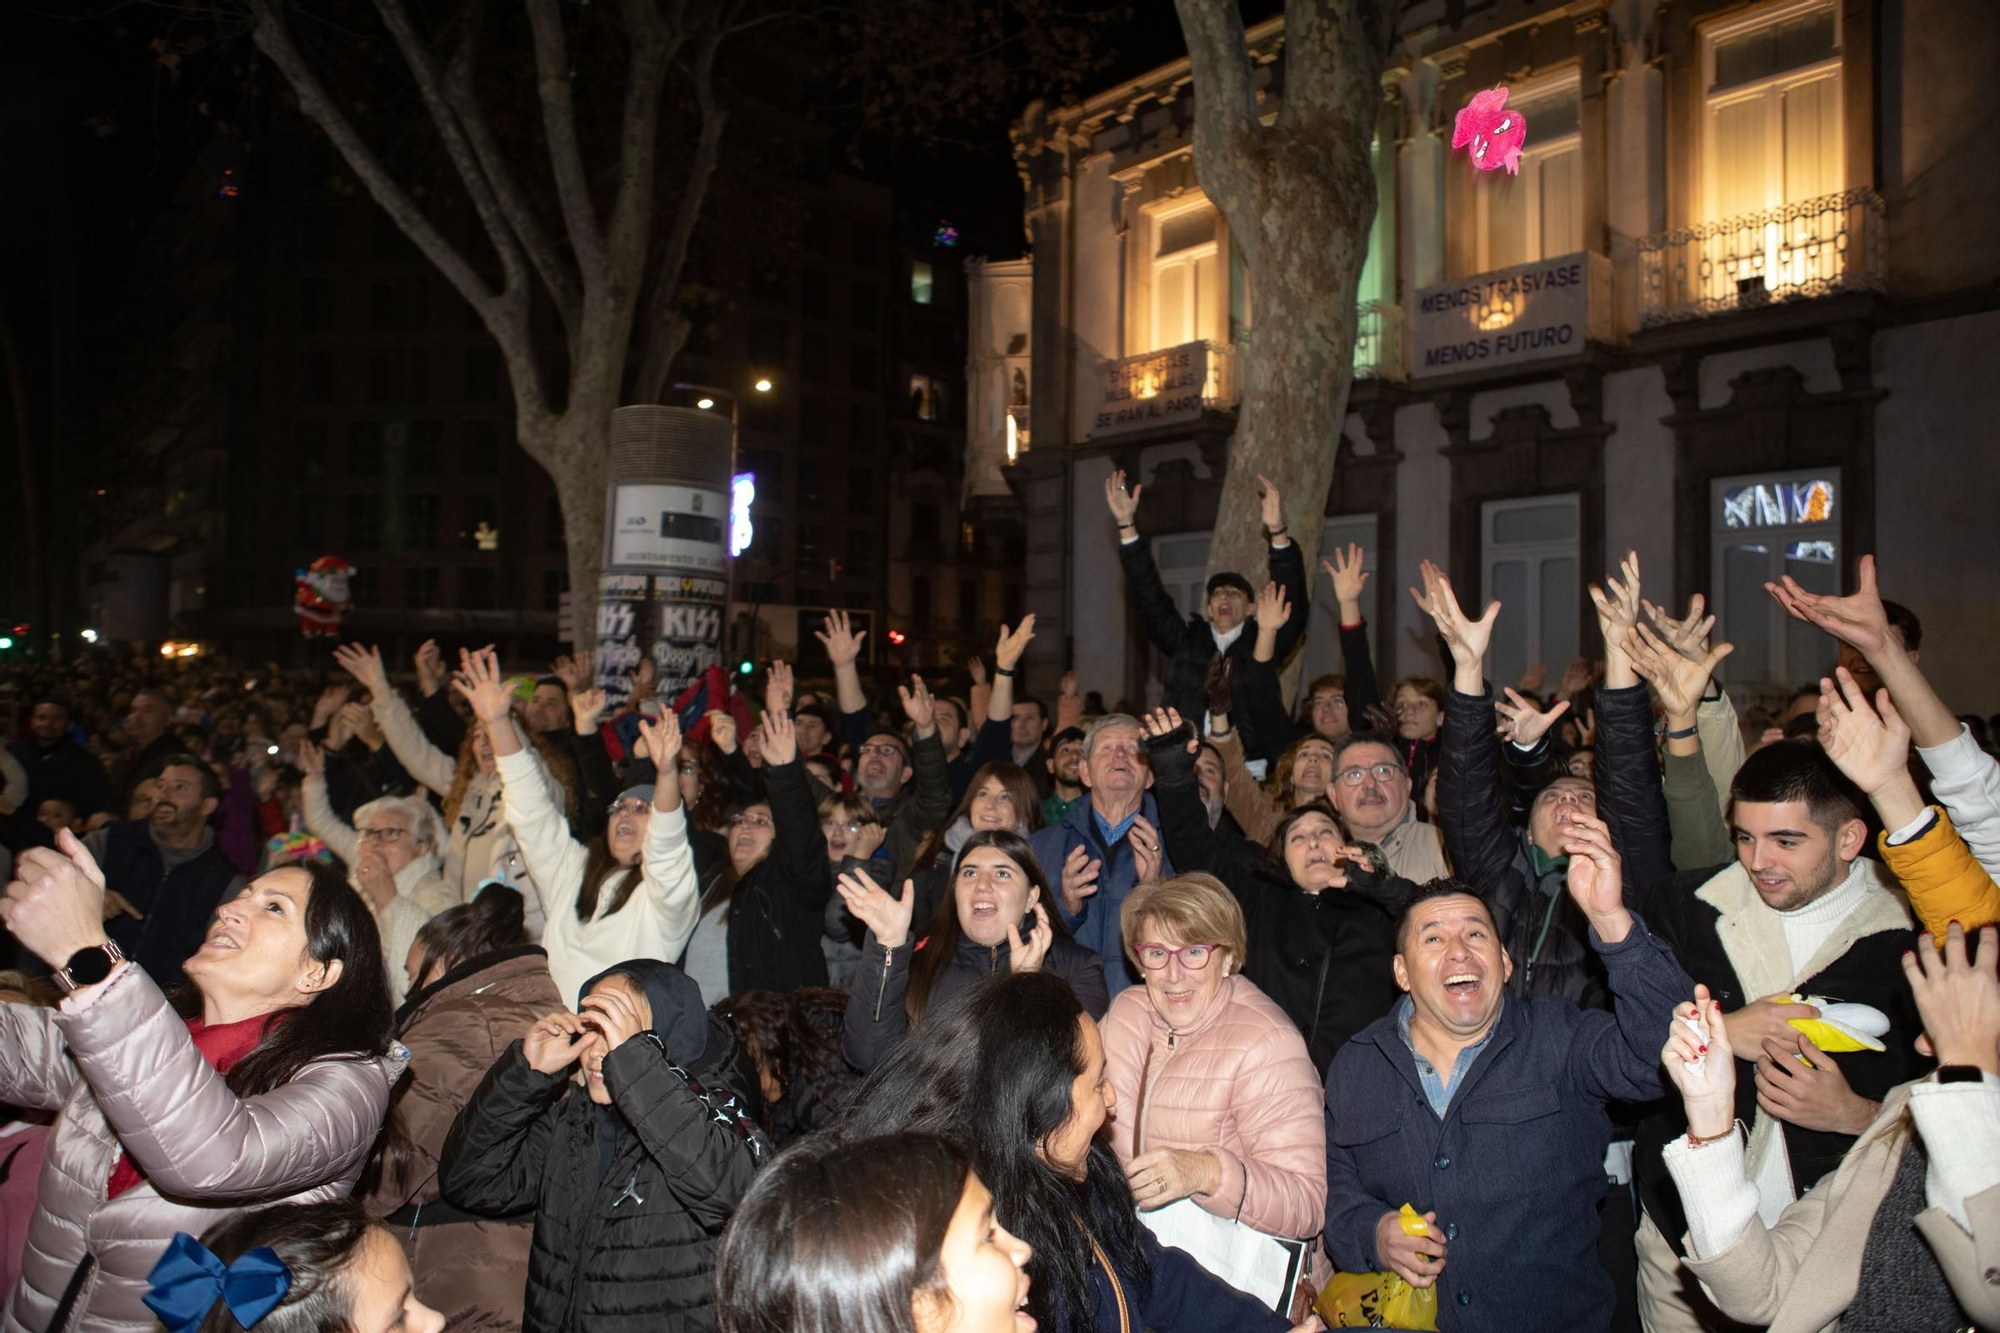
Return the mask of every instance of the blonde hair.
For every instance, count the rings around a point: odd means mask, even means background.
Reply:
[[[1187,943],[1211,944],[1229,951],[1229,960],[1240,969],[1247,953],[1247,927],[1240,904],[1218,878],[1198,871],[1136,886],[1120,908],[1120,929],[1125,954],[1135,967],[1140,966],[1135,948],[1142,924],[1158,923]]]

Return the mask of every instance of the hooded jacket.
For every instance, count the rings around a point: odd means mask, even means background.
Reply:
[[[517,1039],[486,1075],[446,1139],[440,1177],[445,1200],[489,1217],[534,1212],[534,1236],[528,1269],[524,1328],[531,1331],[585,1329],[601,1333],[713,1329],[711,1268],[721,1229],[743,1197],[770,1146],[741,1108],[755,1078],[728,1027],[703,1009],[695,983],[669,964],[637,959],[610,969],[639,983],[650,1002],[652,1027],[608,1053],[602,1068],[614,1104],[600,1108],[566,1070],[546,1076],[530,1068]],[[605,974],[584,983],[584,995]]]
[[[414,1208],[411,1225],[395,1227],[414,1273],[417,1296],[433,1308],[455,1314],[470,1309],[518,1329],[522,1315],[522,1280],[530,1255],[530,1227],[514,1221],[455,1221],[432,1226],[422,1210],[439,1201],[439,1161],[454,1119],[493,1064],[535,1021],[563,1005],[540,947],[526,946],[470,958],[410,996],[398,1013],[398,1034],[408,1049],[410,1077],[397,1087],[390,1106],[383,1174],[366,1203],[376,1218]]]
[[[54,1010],[11,1004],[0,1006],[0,1096],[18,1105],[59,1111],[45,1159],[19,1285],[4,1317],[4,1333],[45,1333],[87,1256],[92,1260],[65,1327],[71,1333],[151,1332],[158,1322],[142,1301],[153,1264],[176,1231],[194,1234],[256,1206],[336,1200],[349,1193],[374,1142],[406,1055],[399,1045],[381,1056],[315,1061],[280,1089],[240,1099],[196,1048],[185,1024],[144,971],[125,965],[104,983],[69,996]],[[107,1201],[108,1183],[121,1155],[129,1153],[145,1180]]]

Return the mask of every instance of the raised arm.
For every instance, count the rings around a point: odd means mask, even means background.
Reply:
[[[808,788],[803,763],[798,759],[797,742],[791,717],[767,713],[762,718],[764,773],[775,831],[771,856],[776,859],[783,889],[793,897],[802,911],[820,914],[832,891],[832,876],[814,802]]]
[[[823,630],[815,633],[825,650],[834,671],[838,704],[843,716],[869,711],[868,701],[859,677],[858,659],[869,630],[854,631],[845,611],[835,610],[826,615]]]
[[[1599,691],[1596,779],[1620,813],[1621,846],[1628,858],[1628,881],[1639,890],[1649,890],[1672,871],[1669,807],[1659,764],[1654,758],[1650,708],[1645,706],[1645,689]],[[1733,651],[1732,644],[1717,644],[1699,662],[1679,653],[1643,623],[1625,629],[1620,643],[1629,665],[1661,701],[1668,730],[1667,750],[1671,760],[1685,762],[1698,758],[1700,745],[1697,711],[1717,665]],[[1696,792],[1688,817],[1697,820],[1701,838],[1713,837],[1721,819],[1713,794],[1702,794],[1698,783],[1687,782]],[[1705,859],[1682,868],[1717,863]],[[1698,777],[1689,771],[1682,780]]]
[[[308,739],[301,741],[298,752],[299,766],[305,778],[301,790],[306,828],[322,841],[345,864],[351,867],[356,863],[359,852],[359,838],[351,824],[338,816],[330,801],[326,776],[326,758],[324,752]]]
[[[1266,477],[1259,475],[1261,518],[1269,543],[1267,560],[1270,579],[1284,589],[1294,611],[1287,624],[1280,628],[1276,643],[1276,661],[1285,662],[1306,631],[1310,607],[1304,564],[1299,547],[1290,539],[1279,488]]]
[[[1211,663],[1204,682],[1204,696],[1209,715],[1210,737],[1221,763],[1224,777],[1224,806],[1246,836],[1260,843],[1266,839],[1282,815],[1245,766],[1241,733],[1232,723],[1236,712],[1235,667],[1229,656],[1219,653]],[[1272,674],[1268,666],[1254,663],[1244,668],[1245,680]],[[1285,719],[1284,734],[1290,736],[1292,727]]]
[[[503,685],[496,656],[488,649],[462,655],[462,670],[452,685],[466,700],[491,741],[502,786],[502,811],[527,863],[546,918],[552,921],[574,910],[588,857],[587,851],[573,836],[562,808],[553,800],[537,755],[523,747],[511,716],[512,697]]]
[[[1154,561],[1135,525],[1136,509],[1143,486],[1135,483],[1128,490],[1126,474],[1119,469],[1105,479],[1105,501],[1116,523],[1120,562],[1126,577],[1128,599],[1139,616],[1146,635],[1157,649],[1170,658],[1180,650],[1189,631],[1186,623],[1162,584]]]
[[[898,686],[899,700],[910,723],[914,797],[896,817],[885,836],[895,876],[908,875],[925,841],[946,822],[951,812],[952,798],[949,765],[936,729],[933,699],[921,676],[912,675],[910,687]],[[822,843],[815,820],[815,837]]]
[[[1344,693],[1350,718],[1362,718],[1370,705],[1380,704],[1382,700],[1369,645],[1366,622],[1360,602],[1369,576],[1365,569],[1365,552],[1359,544],[1350,543],[1344,552],[1336,549],[1331,560],[1322,560],[1322,567],[1331,580],[1338,608],[1342,666],[1345,679]]]
[[[1447,578],[1427,559],[1419,566],[1425,588],[1410,590],[1418,606],[1431,617],[1454,663],[1452,689],[1444,720],[1438,769],[1438,806],[1449,858],[1459,877],[1488,893],[1499,884],[1511,864],[1513,838],[1505,820],[1499,781],[1494,709],[1483,676],[1484,658],[1501,604],[1493,601],[1478,621],[1465,616]]]
[[[390,685],[378,649],[343,643],[334,650],[334,659],[371,693],[370,708],[393,754],[411,776],[441,797],[449,794],[456,769],[456,759],[431,743],[402,699]]]
[[[653,807],[641,853],[646,890],[660,915],[662,935],[658,957],[679,958],[698,921],[700,886],[691,851],[686,814],[682,806],[677,769],[682,740],[677,716],[669,710],[656,722],[642,718],[639,729],[663,777],[655,782]]]
[[[856,867],[840,874],[836,887],[848,911],[867,927],[860,964],[855,974],[843,1020],[842,1054],[854,1068],[867,1072],[909,1031],[905,1003],[909,967],[912,959],[911,932],[915,901],[914,883],[904,880],[900,899],[886,892],[864,868]]]

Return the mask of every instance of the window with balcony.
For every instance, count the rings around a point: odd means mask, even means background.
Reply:
[[[1488,673],[1493,680],[1516,680],[1534,663],[1554,665],[1570,663],[1578,653],[1581,598],[1579,545],[1580,505],[1577,494],[1563,494],[1486,502],[1481,508],[1481,606],[1497,598],[1505,609],[1496,625],[1489,650]]]
[[[1826,0],[1772,7],[1708,33],[1704,49],[1706,84],[1704,174],[1706,214],[1711,218],[1730,217],[1839,192],[1843,187],[1838,30],[1836,8]]]
[[[1835,644],[1811,625],[1791,619],[1763,590],[1788,574],[1810,593],[1839,594],[1839,506],[1843,499],[1838,468],[1718,479],[1711,482],[1711,581],[1718,624],[1727,624],[1735,649],[1729,670],[1731,679],[1776,685],[1811,679],[1832,670]]]
[[[1153,215],[1154,247],[1151,268],[1151,348],[1158,350],[1200,340],[1224,341],[1227,299],[1226,260],[1219,248],[1219,213],[1205,198]]]
[[[1583,249],[1583,186],[1578,84],[1573,73],[1558,81],[1529,87],[1509,99],[1509,106],[1518,109],[1530,127],[1528,143],[1521,155],[1518,175],[1506,180],[1496,174],[1487,178],[1486,187],[1476,191],[1478,272],[1487,272],[1574,253]]]

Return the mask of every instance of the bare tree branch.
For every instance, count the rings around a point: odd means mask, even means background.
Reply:
[[[586,295],[605,280],[606,258],[578,142],[566,36],[555,0],[527,0],[537,71],[538,93],[554,180],[572,250],[576,255]]]
[[[446,94],[466,132],[505,217],[549,293],[573,346],[576,340],[580,323],[581,287],[574,265],[560,252],[523,191],[505,151],[500,147],[478,98],[474,77],[485,10],[485,0],[474,0],[468,12],[466,34],[455,52],[445,77]]]
[[[443,236],[336,106],[292,40],[279,5],[270,0],[251,0],[254,40],[291,84],[303,113],[323,130],[379,205],[481,317],[507,357],[520,418],[524,424],[547,415],[537,375],[520,371],[532,369],[526,301],[510,302],[490,289],[463,254]]]
[[[1198,99],[1206,104],[1195,120],[1195,158],[1204,191],[1212,197],[1235,195],[1247,205],[1259,182],[1260,124],[1244,26],[1237,0],[1176,0]],[[1290,10],[1299,6],[1288,6],[1287,23],[1292,23]]]
[[[639,401],[655,400],[666,381],[670,367],[685,341],[689,324],[674,308],[674,303],[701,206],[719,160],[719,149],[727,114],[716,96],[712,70],[722,36],[712,33],[696,43],[692,82],[702,121],[698,139],[680,197],[676,217],[663,247],[645,315],[643,348],[633,387]]]

